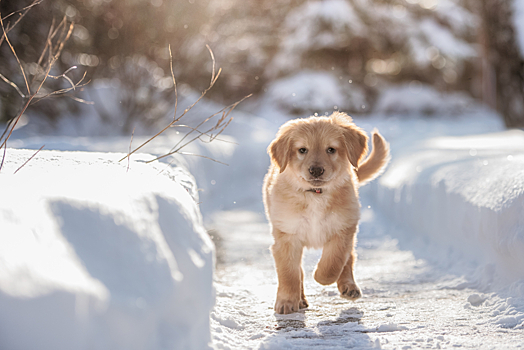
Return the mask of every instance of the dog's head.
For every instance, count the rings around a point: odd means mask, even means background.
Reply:
[[[353,123],[351,118],[344,113],[336,112],[328,117],[312,117],[305,119],[298,119],[287,122],[280,129],[276,137],[269,146],[268,151],[272,160],[280,169],[281,173],[288,169],[295,177],[302,188],[327,186],[334,182],[343,172],[347,172],[350,166],[357,168],[359,163],[367,152],[367,135]]]

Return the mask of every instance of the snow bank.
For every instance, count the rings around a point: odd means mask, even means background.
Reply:
[[[338,109],[348,111],[362,111],[368,104],[364,90],[355,84],[351,84],[347,81],[343,81],[332,73],[320,71],[302,71],[296,74],[279,79],[271,83],[267,91],[265,103],[273,104],[292,115],[305,114],[312,114],[316,112],[322,113],[326,111],[331,112]]]
[[[524,131],[511,130],[497,133],[458,137],[438,137],[398,150],[386,173],[379,179],[379,185],[375,186],[377,205],[398,223],[411,228],[413,232],[422,235],[433,244],[449,248],[455,256],[460,256],[481,266],[484,271],[478,277],[479,287],[491,290],[497,290],[506,285],[524,278],[524,189]],[[458,261],[449,255],[433,258],[451,265]]]
[[[6,161],[0,177],[2,192],[0,199],[0,333],[0,348],[5,349],[178,349],[202,349],[210,347],[209,315],[214,303],[214,296],[212,287],[214,248],[204,229],[196,200],[194,181],[187,172],[156,163],[144,164],[149,155],[137,155],[127,168],[127,162],[117,163],[122,154],[42,151],[16,174],[11,175],[34,151],[8,149]]]
[[[373,108],[374,113],[423,116],[426,115],[460,115],[471,109],[478,103],[464,93],[443,93],[428,85],[416,82],[412,82],[408,84],[400,84],[395,86],[382,89],[376,102]]]

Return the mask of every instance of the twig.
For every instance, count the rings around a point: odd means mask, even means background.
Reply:
[[[173,81],[174,86],[175,100],[174,116],[173,118],[175,121],[176,117],[178,104],[178,99],[177,86],[173,68],[173,59],[172,54],[171,47],[169,44],[168,49],[169,49],[170,65],[171,76]]]
[[[210,47],[206,43],[206,48],[207,48],[210,54],[212,61],[212,69],[211,82],[213,85],[213,83],[215,76],[215,67],[216,69],[215,59],[214,55]]]
[[[65,71],[65,72],[58,76],[49,75],[49,77],[56,80],[60,78],[63,78],[69,82],[72,87],[73,90],[75,90],[76,86],[73,82],[66,74],[72,70],[77,69],[77,66],[73,66],[69,68]],[[81,80],[82,80],[85,78],[86,74],[86,72],[84,72],[84,75]]]
[[[27,94],[24,94],[16,84],[0,73],[0,78],[5,82],[14,88],[23,99],[27,99],[18,115],[8,122],[6,128],[0,137],[0,148],[4,148],[3,156],[0,165],[0,172],[2,168],[5,160],[7,147],[7,142],[11,136],[22,116],[33,101],[36,103],[44,98],[54,95],[64,94],[79,87],[86,85],[82,83],[85,78],[86,74],[75,84],[66,74],[77,67],[71,67],[57,77],[50,75],[51,70],[63,51],[65,45],[71,36],[74,28],[74,23],[70,23],[67,27],[67,18],[65,15],[59,25],[55,29],[55,20],[53,19],[46,41],[46,44],[37,63],[38,67],[42,67],[43,75],[43,79],[37,84],[35,91],[31,91],[31,86],[35,81],[38,75],[36,73],[30,84],[28,80],[23,66],[14,48],[9,39],[8,34],[20,21],[27,13],[31,8],[41,3],[44,0],[34,0],[31,4],[4,17],[0,16],[0,25],[2,29],[2,35],[0,39],[0,45],[6,41],[18,64],[26,86]],[[55,79],[63,78],[71,84],[71,87],[55,91],[38,98],[36,97],[42,88],[48,77]],[[17,13],[21,14],[12,26],[10,21],[6,27],[3,21]],[[20,167],[14,172],[16,173],[32,159],[44,146],[42,146],[39,150]],[[47,53],[48,58],[46,63],[42,66],[42,63]],[[88,102],[76,97],[70,97],[78,101]],[[55,45],[53,45],[53,39],[58,35]]]
[[[68,81],[72,84],[72,87],[68,88],[66,88],[54,91],[42,96],[37,98],[37,100],[33,103],[36,103],[50,96],[57,95],[66,94],[66,93],[77,89],[75,88],[80,88],[85,86],[89,84],[90,81],[87,82],[82,84],[82,82],[85,78],[87,72],[84,72],[84,74],[82,78],[76,83],[73,82],[70,78],[66,77]],[[87,104],[91,104],[93,103],[89,101],[85,101],[82,99],[78,98],[76,99]],[[61,77],[61,76],[56,77],[50,76],[49,77],[57,79]]]
[[[6,156],[7,144],[5,144],[4,149],[4,150],[1,163],[0,164],[0,172],[3,167],[4,161]]]
[[[42,146],[41,146],[39,150],[38,150],[23,164],[13,173],[15,174],[21,169],[30,161],[46,146],[44,145]]]
[[[93,101],[87,101],[78,97],[69,95],[66,95],[66,97],[70,98],[75,101],[81,103],[89,105],[93,105],[96,103]]]
[[[183,111],[181,115],[177,117],[178,97],[176,84],[176,80],[174,74],[172,54],[171,48],[169,45],[170,64],[171,74],[175,90],[175,110],[173,120],[165,127],[132,151],[131,150],[131,144],[127,155],[120,159],[120,162],[127,158],[129,163],[130,156],[146,145],[157,137],[171,127],[186,127],[190,129],[175,145],[169,153],[158,157],[145,163],[150,163],[176,153],[186,155],[196,156],[208,159],[218,163],[228,165],[224,163],[209,157],[192,153],[181,152],[182,149],[191,143],[199,139],[204,142],[212,142],[224,131],[231,122],[233,118],[229,116],[235,107],[240,103],[252,95],[249,95],[211,115],[194,127],[186,125],[181,125],[177,124],[207,93],[215,84],[221,73],[221,69],[216,70],[216,63],[214,55],[210,47],[206,45],[211,57],[212,63],[212,68],[211,79],[209,85],[201,94],[197,100]],[[221,115],[217,122],[206,131],[201,131],[200,128],[220,113]],[[195,131],[199,135],[189,138]],[[203,135],[209,137],[208,141],[202,139]]]
[[[21,117],[41,89],[47,79],[54,64],[60,56],[66,41],[70,38],[74,26],[72,22],[66,34],[65,31],[66,27],[65,24],[65,15],[64,19],[54,32],[51,29],[48,38],[48,44],[44,50],[48,50],[49,56],[43,78],[35,91],[31,93],[22,65],[19,60],[7,37],[3,23],[0,17],[0,24],[2,27],[6,40],[9,44],[18,62],[26,83],[29,94],[27,100],[20,113],[15,117],[13,122],[9,124],[4,132],[0,141],[3,141],[0,147],[6,146],[7,141],[11,136]],[[57,42],[54,50],[51,40],[58,32],[59,28],[63,26],[61,37]],[[9,128],[9,132],[5,138],[4,137]],[[45,56],[43,53],[41,57]],[[84,79],[83,77],[80,81]]]
[[[61,54],[66,42],[67,42],[72,34],[74,28],[74,24],[72,21],[69,26],[69,28],[64,38],[60,40],[57,41],[57,49],[53,51],[55,51],[53,60],[56,61]],[[65,27],[65,23],[67,23],[66,16],[64,16],[62,23],[64,23],[64,28],[62,32],[63,33],[64,33]]]
[[[202,136],[214,137],[213,135],[203,131],[199,130],[194,127],[187,125],[178,124],[173,126],[174,127],[188,128],[198,133]],[[238,145],[238,143],[233,141],[223,139],[215,138],[214,140],[222,142],[227,143]],[[207,142],[203,140],[202,140],[202,142]],[[172,148],[171,151],[174,149],[176,148]]]
[[[55,22],[55,18],[53,18],[51,24],[46,40],[45,39],[46,44],[43,49],[41,54],[37,62],[36,62],[38,66],[41,66],[43,60],[45,55],[48,51],[52,38],[53,33],[55,29],[54,30]],[[34,78],[33,79],[33,83],[35,78],[36,80],[36,74]]]
[[[2,20],[4,20],[17,13],[19,13],[23,11],[27,11],[26,12],[33,7],[41,3],[44,0],[34,0],[33,3],[19,10],[17,10],[2,18]],[[25,13],[21,15],[21,16],[25,15]],[[19,21],[18,19],[17,22]],[[14,28],[14,25],[13,26]]]
[[[133,139],[134,137],[134,133],[136,128],[134,128],[132,132],[131,138],[129,146],[129,152],[131,152]],[[127,168],[126,172],[128,172],[130,167],[130,157],[127,158],[128,162]]]
[[[184,152],[178,152],[178,154],[185,155],[194,156],[204,158],[224,165],[229,166],[229,164],[222,162],[207,156],[192,153]],[[156,160],[151,160],[146,162],[146,163],[150,163]]]
[[[187,155],[201,157],[224,165],[229,166],[229,164],[221,162],[217,160],[210,157],[205,156],[191,153],[182,152],[178,153],[182,155]],[[173,160],[167,164],[165,168],[161,170],[158,174],[159,175],[165,171],[167,169],[173,164],[175,160]],[[150,160],[145,163],[150,163],[154,161],[155,160]]]
[[[210,85],[201,93],[201,95],[192,105],[185,109],[183,113],[176,119],[176,114],[173,121],[171,122],[159,132],[136,148],[131,152],[129,152],[126,156],[118,161],[122,161],[143,147],[164,132],[176,123],[190,111],[207,93],[215,84],[221,72],[221,68],[211,81]],[[212,56],[213,61],[215,56]],[[213,72],[214,74],[214,67]]]
[[[18,18],[12,26],[11,26],[9,22],[8,27],[7,29],[6,27],[6,32],[9,33],[21,20],[27,13],[31,8],[41,3],[43,1],[41,0],[34,0],[33,3],[27,6],[20,10],[12,12],[12,13],[0,19],[4,20],[17,13],[24,11]],[[2,43],[6,36],[5,34],[2,34],[2,36],[0,39],[0,46]]]
[[[9,39],[7,35],[6,29],[5,29],[2,18],[0,16],[0,24],[2,28],[3,32],[3,34],[7,43],[16,59],[18,63],[23,77],[26,85],[28,96],[29,94],[30,96],[31,92],[29,85],[25,72],[16,52]]]
[[[19,121],[21,117],[28,107],[36,95],[43,85],[45,81],[45,79],[44,78],[39,86],[35,92],[30,96],[29,97],[26,103],[16,118],[15,118],[12,126],[9,126],[10,130],[7,136],[3,142],[0,146],[1,147],[5,146],[7,142]],[[48,75],[50,70],[52,66],[49,66],[47,73],[46,71],[46,76]]]
[[[8,79],[3,75],[0,72],[0,79],[1,79],[8,84],[14,88],[22,98],[26,98],[26,95],[21,91],[17,85]]]
[[[216,139],[216,137],[222,133],[232,120],[231,117],[225,125],[219,125],[231,112],[235,107],[243,101],[253,95],[250,94],[242,99],[224,108],[197,125],[193,130],[185,135],[171,150],[171,151],[164,155],[158,157],[153,160],[158,160],[176,153],[179,153],[181,149],[200,138],[202,134],[209,134],[212,130],[213,131],[220,129],[220,131],[215,135],[211,135],[210,139],[208,143]],[[204,124],[219,113],[223,113],[223,117],[220,119],[216,125],[205,132],[198,131],[198,128]],[[188,141],[181,146],[179,146],[185,138],[194,131],[201,133],[200,135]],[[226,110],[228,110],[226,115]]]

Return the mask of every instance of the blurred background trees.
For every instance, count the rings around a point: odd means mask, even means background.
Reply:
[[[80,106],[72,99],[51,99],[32,106],[31,114],[51,121],[82,114],[88,108],[103,120],[118,126],[122,132],[129,133],[137,123],[152,125],[171,111],[174,99],[169,66],[168,44],[172,46],[175,75],[180,93],[190,89],[203,90],[209,83],[211,61],[205,45],[210,45],[223,72],[215,87],[208,96],[220,103],[229,104],[252,92],[261,99],[266,95],[271,96],[266,101],[298,115],[336,109],[359,114],[372,112],[391,113],[408,113],[396,101],[399,93],[425,90],[428,101],[436,94],[445,94],[449,112],[455,110],[460,114],[461,100],[474,98],[500,110],[508,126],[524,126],[523,55],[515,19],[519,12],[514,1],[498,0],[332,0],[318,1],[292,0],[272,1],[268,0],[45,0],[36,7],[8,34],[28,73],[34,72],[51,22],[64,16],[75,24],[73,35],[63,53],[55,74],[59,74],[72,66],[79,66],[70,74],[80,76],[86,71],[91,82],[84,90],[83,97],[96,103],[92,106]],[[0,81],[0,122],[15,116],[21,98],[11,86]],[[18,74],[17,63],[6,44],[0,45],[0,72],[19,86],[24,86]],[[32,0],[1,0],[0,9],[3,16],[30,4]],[[426,103],[418,113],[439,115],[442,111],[442,103]],[[17,18],[13,16],[5,20],[5,25]],[[111,88],[112,94],[105,93],[104,88]]]

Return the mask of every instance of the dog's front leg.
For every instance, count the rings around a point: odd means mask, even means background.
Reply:
[[[355,251],[356,250],[352,249],[350,256],[337,282],[337,286],[341,294],[341,297],[354,301],[362,296],[362,293],[355,281],[353,273],[354,264],[356,261],[357,256]]]
[[[279,314],[287,314],[296,312],[302,307],[307,307],[307,302],[305,299],[303,291],[303,271],[301,266],[303,249],[302,243],[293,235],[288,234],[275,230],[274,235],[275,239],[275,243],[272,247],[272,252],[275,262],[278,278],[278,282],[277,299],[275,305],[275,312]]]
[[[354,248],[356,229],[356,224],[333,236],[330,240],[324,244],[322,255],[317,265],[314,275],[314,279],[319,283],[323,285],[329,285],[337,281],[341,275],[349,259],[350,255]]]

